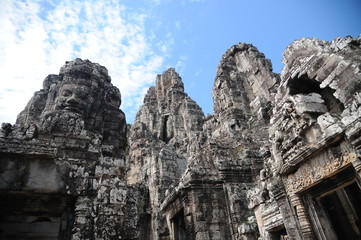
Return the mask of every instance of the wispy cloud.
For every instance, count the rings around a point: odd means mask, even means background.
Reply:
[[[199,76],[204,72],[203,68],[201,68],[197,70],[194,74],[197,78]]]
[[[181,29],[181,22],[182,21],[179,20],[175,21],[175,22],[174,26],[176,30],[180,31]]]
[[[131,12],[117,1],[80,1],[66,0],[55,3],[37,0],[27,1],[8,1],[0,2],[0,21],[1,25],[0,34],[0,70],[1,74],[0,101],[0,121],[14,122],[17,114],[23,109],[33,93],[42,87],[42,80],[50,73],[57,73],[65,61],[78,57],[96,62],[107,67],[112,78],[112,83],[121,90],[123,102],[121,107],[126,113],[128,118],[132,119],[142,101],[146,88],[154,82],[156,74],[160,72],[164,59],[160,54],[168,50],[165,44],[159,52],[153,48],[157,47],[146,34],[145,21],[150,17],[144,12]]]
[[[187,59],[187,56],[182,55],[182,57],[181,55],[175,65],[175,67],[176,71],[182,75],[183,73],[186,69],[186,65],[185,63]]]
[[[175,42],[173,35],[169,32],[165,35],[164,39],[158,41],[156,45],[160,52],[161,52],[162,56],[166,56],[167,57],[171,55],[171,50]]]
[[[181,3],[184,7],[187,3],[192,3],[196,2],[197,3],[203,2],[206,0],[182,0]]]

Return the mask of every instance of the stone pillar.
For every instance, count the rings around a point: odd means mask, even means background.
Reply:
[[[353,118],[351,116],[345,117],[344,116],[344,121],[348,121],[349,125],[346,130],[345,132],[346,138],[353,148],[355,152],[347,157],[351,157],[352,158],[348,161],[352,163],[352,164],[357,174],[356,175],[357,182],[360,188],[361,188],[361,141],[359,135],[360,137],[361,131],[361,120],[360,116],[358,119],[354,121],[348,120]],[[353,103],[354,107],[358,105],[358,111],[354,112],[354,116],[359,116],[361,106],[361,94],[357,94],[357,100]]]
[[[307,215],[306,211],[302,203],[301,199],[298,194],[292,194],[291,196],[290,194],[290,199],[291,203],[295,209],[296,210],[296,214],[298,218],[303,239],[313,239],[312,236],[312,228],[308,218]]]
[[[279,176],[275,177],[271,183],[270,188],[271,193],[272,192],[273,196],[276,201],[283,219],[284,225],[286,229],[289,239],[296,240],[301,240],[302,238],[302,233],[299,228],[297,221],[297,218],[293,215],[295,215],[293,210],[292,212],[292,207],[286,195],[286,194],[282,181]]]
[[[92,212],[91,214],[93,204],[92,204],[94,200],[91,198],[87,196],[79,196],[76,201],[75,206],[75,219],[74,223],[72,240],[91,239],[93,239],[94,235],[93,230],[93,223]]]
[[[352,164],[355,170],[356,174],[356,179],[359,186],[361,189],[361,156],[355,156],[353,160],[352,159]]]

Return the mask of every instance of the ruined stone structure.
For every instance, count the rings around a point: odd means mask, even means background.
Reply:
[[[1,153],[0,182],[0,194],[1,208],[0,233],[1,239],[114,239],[120,236],[127,239],[144,238],[145,231],[139,229],[145,215],[144,209],[146,188],[139,186],[128,187],[125,176],[126,123],[124,114],[119,108],[121,101],[119,90],[111,84],[106,68],[77,58],[74,62],[67,62],[61,69],[59,75],[50,75],[43,81],[43,89],[36,92],[24,110],[19,114],[15,125],[2,124],[0,148]]]
[[[112,85],[106,68],[86,60],[77,59],[65,64],[58,75],[49,75],[44,81],[42,90],[36,92],[26,107],[19,115],[15,124],[3,123],[0,134],[0,239],[118,239],[187,240],[320,239],[361,239],[361,38],[345,37],[328,42],[315,39],[301,39],[292,43],[284,52],[284,67],[281,74],[273,73],[271,62],[252,45],[240,43],[232,47],[224,54],[218,67],[213,89],[214,113],[206,116],[198,105],[185,93],[181,77],[172,68],[157,76],[155,85],[149,89],[133,124],[127,126],[124,114],[119,108],[121,101],[120,91]]]

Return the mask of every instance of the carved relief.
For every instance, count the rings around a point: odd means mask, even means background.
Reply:
[[[302,191],[319,181],[327,177],[336,171],[349,164],[357,159],[356,153],[346,153],[337,158],[329,158],[331,154],[324,153],[316,159],[308,162],[303,165],[293,174],[287,175],[287,181],[285,182],[287,191],[290,193],[296,193]]]
[[[56,109],[69,111],[81,114],[87,114],[91,107],[93,102],[92,93],[91,95],[91,90],[89,87],[75,84],[64,84],[60,87],[59,91],[59,95],[56,101]]]
[[[79,135],[84,128],[84,120],[89,116],[91,111],[94,111],[93,106],[94,101],[95,101],[91,87],[90,87],[92,80],[88,79],[73,78],[68,76],[64,76],[63,80],[57,84],[53,84],[50,88],[46,106],[40,118],[40,123],[41,129],[43,134],[54,133],[59,133],[75,135]]]
[[[254,208],[259,205],[263,203],[268,203],[273,202],[273,195],[271,190],[272,184],[270,181],[273,176],[272,169],[272,163],[273,163],[271,158],[267,158],[264,163],[264,167],[260,172],[260,181],[257,185],[257,186],[251,189],[247,192],[247,197],[249,200],[249,208],[253,209]]]
[[[70,112],[70,113],[65,114],[60,112],[52,112],[42,117],[40,122],[41,126],[41,133],[45,134],[56,133],[60,133],[66,135],[70,134],[73,135],[80,135],[80,134],[84,127],[84,122],[79,114]]]

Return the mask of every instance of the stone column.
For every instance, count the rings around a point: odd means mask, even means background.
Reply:
[[[360,137],[359,137],[361,133],[361,119],[360,117],[355,121],[349,121],[349,125],[346,130],[345,132],[346,138],[351,145],[355,151],[354,154],[351,154],[347,156],[350,157],[349,162],[351,162],[357,174],[356,175],[357,182],[360,188],[361,188],[361,144]],[[359,106],[359,108],[361,108],[361,94],[358,94],[358,100],[354,102],[354,106]],[[360,109],[358,111],[353,113],[356,117],[358,113],[359,115]],[[345,121],[348,119],[345,116],[346,120]]]
[[[91,213],[93,204],[92,204],[94,200],[93,199],[88,197],[89,196],[79,196],[76,201],[75,206],[75,219],[74,223],[72,240],[91,239],[95,238],[94,237],[93,228],[93,220],[92,215]]]
[[[308,218],[307,215],[306,211],[303,205],[300,197],[296,194],[291,194],[290,197],[291,204],[292,204],[296,211],[296,212],[300,226],[300,227],[302,234],[303,239],[313,239],[312,236],[312,228]]]
[[[272,192],[273,196],[276,201],[283,219],[284,225],[286,229],[289,239],[296,240],[301,240],[302,238],[302,233],[298,227],[297,218],[295,215],[294,211],[292,211],[292,206],[287,196],[281,179],[278,175],[277,177],[274,177],[271,183],[270,188],[271,193]]]
[[[352,162],[353,167],[355,168],[356,174],[356,179],[359,186],[361,189],[361,157],[359,153],[358,156],[359,154],[358,158],[355,154],[355,157],[351,160]]]

